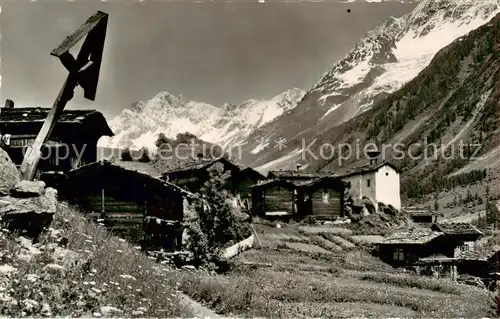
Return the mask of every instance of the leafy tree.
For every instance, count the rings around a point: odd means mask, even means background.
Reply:
[[[170,140],[164,133],[160,133],[155,143],[155,146],[159,148],[160,147],[163,145],[168,144],[171,142],[171,138]]]
[[[194,262],[196,266],[204,264],[208,264],[215,267],[220,270],[224,262],[222,255],[224,248],[249,236],[250,232],[248,220],[249,216],[241,212],[240,208],[234,206],[233,201],[234,197],[225,189],[226,180],[229,176],[229,172],[224,173],[221,167],[215,165],[209,169],[210,178],[203,186],[198,194],[198,198],[194,204],[192,213],[186,216],[187,234],[189,236],[188,249],[194,254]]]
[[[121,160],[124,161],[132,161],[132,156],[129,148],[124,149],[121,153]]]

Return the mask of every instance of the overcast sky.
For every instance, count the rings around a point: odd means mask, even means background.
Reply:
[[[67,74],[59,60],[48,53],[95,12],[101,10],[109,14],[108,29],[96,102],[85,100],[80,88],[66,108],[96,108],[110,118],[135,101],[149,99],[162,90],[181,95],[189,99],[220,105],[226,102],[237,104],[251,98],[262,99],[269,98],[291,87],[308,88],[338,60],[346,54],[363,34],[390,16],[400,16],[412,10],[415,5],[396,2],[374,3],[302,2],[298,3],[286,2],[271,3],[241,2],[200,3],[190,2],[119,3],[79,2],[7,2],[2,5],[1,19],[2,35],[2,103],[7,98],[13,99],[17,106],[51,106]]]

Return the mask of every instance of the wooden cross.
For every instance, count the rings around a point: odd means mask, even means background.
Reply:
[[[97,86],[101,63],[102,56],[106,33],[108,14],[99,11],[92,16],[74,32],[70,35],[56,48],[51,53],[52,56],[58,57],[69,73],[43,125],[32,146],[28,148],[21,165],[21,173],[24,180],[33,180],[41,154],[41,148],[48,138],[53,129],[67,102],[73,98],[75,87],[80,85],[84,91],[84,97],[93,101],[95,100]],[[76,60],[68,51],[84,37],[86,37],[78,54]]]

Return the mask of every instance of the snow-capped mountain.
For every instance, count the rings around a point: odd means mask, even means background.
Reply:
[[[205,141],[220,145],[225,148],[230,148],[245,140],[253,131],[284,113],[289,111],[295,107],[305,93],[300,89],[294,88],[277,95],[269,100],[249,100],[240,105],[227,104],[217,107],[206,103],[189,100],[180,95],[176,95],[166,92],[161,92],[148,101],[134,103],[109,122],[110,126],[115,134],[113,138],[102,138],[99,144],[100,147],[119,148],[129,147],[133,150],[144,146],[152,149],[159,134],[164,133],[167,137],[175,138],[178,133],[190,132]]]
[[[459,38],[489,21],[500,11],[500,0],[421,0],[413,11],[399,18],[392,17],[373,30],[367,33],[345,57],[333,65],[306,94],[300,104],[290,112],[263,126],[249,137],[249,142],[264,137],[269,139],[286,138],[289,144],[298,145],[299,138],[318,136],[330,128],[339,125],[368,110],[377,102],[401,88],[420,73],[431,61],[437,52]],[[254,142],[246,151],[246,163],[257,166],[286,157],[297,149],[289,147],[278,152],[275,148],[270,147],[265,151]],[[288,161],[277,161],[286,164]]]
[[[322,93],[317,102],[328,108],[324,116],[330,115],[330,119],[336,117],[332,112],[339,109],[344,105],[354,104],[353,110],[340,118],[338,122],[343,122],[370,108],[379,95],[396,91],[413,78],[428,65],[435,54],[441,49],[460,37],[477,28],[489,20],[498,12],[500,1],[496,0],[422,0],[412,12],[400,18],[390,18],[357,43],[356,47],[343,59],[324,75],[311,91]]]

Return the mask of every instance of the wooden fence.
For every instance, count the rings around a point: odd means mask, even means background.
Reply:
[[[256,239],[255,238],[255,234],[252,234],[251,236],[244,240],[243,240],[236,244],[226,249],[224,253],[224,258],[229,259],[237,255],[243,251],[252,248]]]

